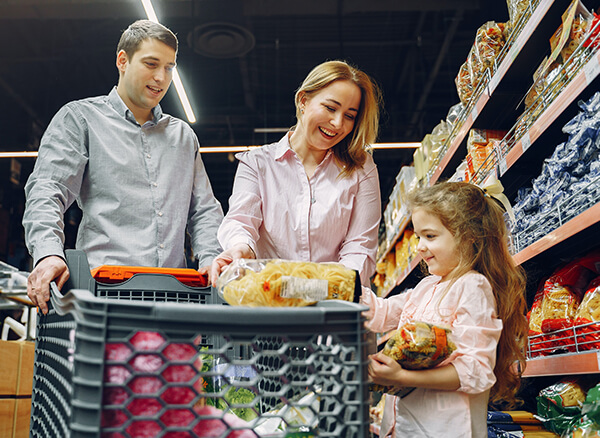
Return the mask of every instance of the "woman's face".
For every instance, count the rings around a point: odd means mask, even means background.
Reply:
[[[446,280],[448,275],[458,266],[459,260],[459,254],[457,240],[442,223],[438,217],[422,209],[418,208],[413,211],[412,218],[415,233],[419,239],[417,250],[427,264],[430,273],[442,277],[442,281]]]
[[[305,95],[301,96],[299,106],[302,112],[301,121],[301,128],[304,132],[309,149],[327,150],[333,147],[350,133],[354,126],[361,102],[361,92],[359,87],[351,81],[345,80],[337,80],[309,97]]]

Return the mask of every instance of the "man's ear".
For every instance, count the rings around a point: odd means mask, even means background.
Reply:
[[[117,55],[116,62],[117,69],[118,69],[120,73],[124,73],[128,64],[128,57],[125,51],[121,50]]]

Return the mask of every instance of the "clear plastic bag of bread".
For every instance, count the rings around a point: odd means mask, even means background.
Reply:
[[[278,259],[239,259],[233,261],[221,274],[218,279],[216,285],[219,294],[229,305],[256,307],[262,306],[269,307],[297,307],[311,305],[319,301],[333,299],[349,301],[353,301],[360,296],[360,279],[357,271],[348,268],[338,263],[322,263],[284,260]]]
[[[460,68],[457,76],[455,82],[460,100],[465,106],[471,100],[473,93],[477,88],[485,72],[488,68],[492,67],[505,42],[504,29],[506,24],[488,21],[477,30],[474,43],[469,52],[466,61]]]
[[[542,422],[545,428],[561,436],[569,430],[574,422],[581,417],[583,404],[586,398],[586,394],[576,379],[565,379],[542,389],[536,398],[537,404],[537,416]]]
[[[530,6],[530,0],[507,0],[507,4],[509,15],[509,21],[507,24],[511,30],[517,27],[517,25],[522,16],[527,13]]]
[[[405,324],[396,330],[387,341],[383,349],[382,353],[398,362],[403,368],[413,370],[434,368],[450,356],[457,349],[453,341],[450,329],[419,321],[413,321]],[[371,383],[370,389],[374,391],[392,394],[401,397],[409,394],[414,388],[400,388],[383,386]]]

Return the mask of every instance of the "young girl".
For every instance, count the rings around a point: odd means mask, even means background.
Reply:
[[[393,398],[396,423],[392,434],[395,438],[404,437],[487,437],[486,413],[489,401],[514,403],[520,380],[513,368],[517,362],[524,366],[524,349],[527,333],[525,314],[525,277],[522,269],[514,264],[508,249],[508,233],[500,206],[478,187],[467,183],[453,183],[447,182],[416,191],[409,196],[409,203],[414,230],[419,239],[418,250],[430,273],[411,291],[386,299],[378,298],[372,292],[364,294],[360,300],[371,308],[367,313],[370,329],[378,333],[395,329],[410,321],[422,321],[451,329],[456,349],[449,358],[433,369],[421,370],[405,370],[394,360],[380,353],[371,356],[369,378],[376,384],[417,388],[403,398]]]

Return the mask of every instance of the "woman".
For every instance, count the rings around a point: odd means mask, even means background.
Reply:
[[[237,258],[281,259],[317,262],[339,262],[360,272],[362,284],[367,286],[375,270],[378,228],[381,214],[380,192],[377,168],[366,148],[376,140],[378,130],[380,95],[378,88],[366,74],[342,61],[328,61],[317,66],[311,71],[295,94],[297,125],[278,142],[236,155],[239,163],[229,204],[229,210],[218,232],[219,241],[224,250],[214,261],[210,269],[213,286],[223,268]]]

